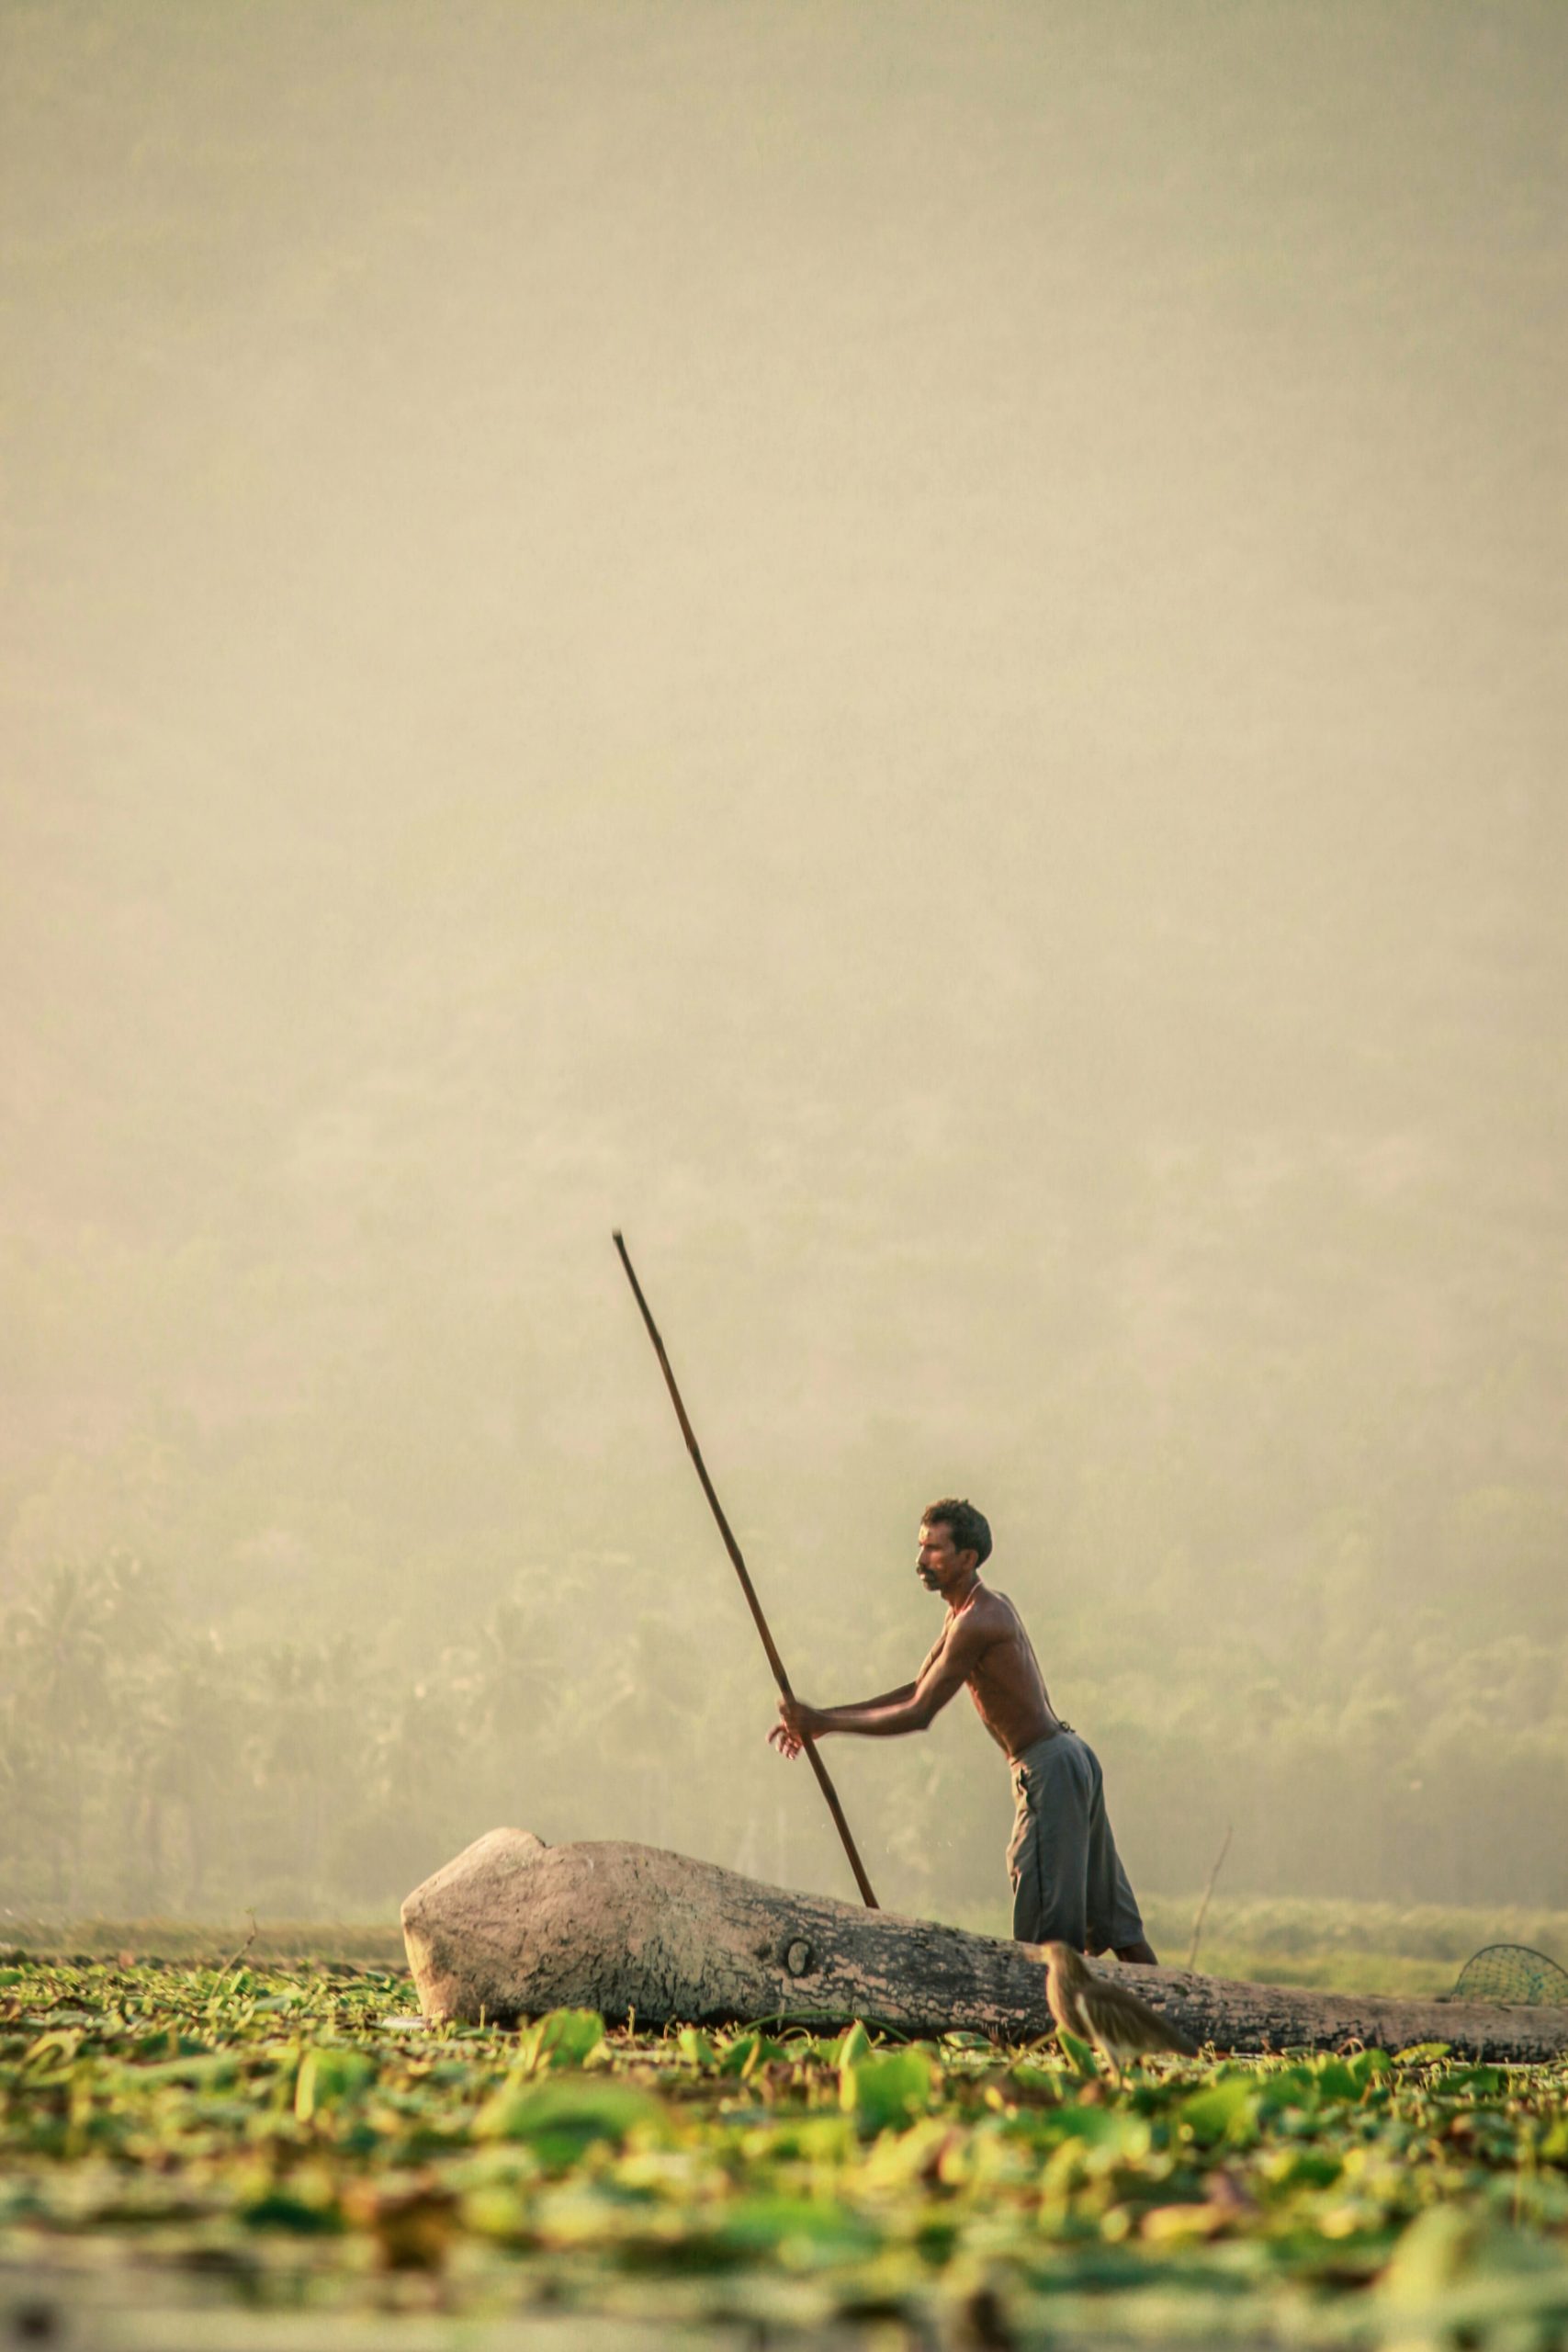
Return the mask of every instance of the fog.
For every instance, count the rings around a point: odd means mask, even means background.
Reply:
[[[830,1703],[911,1675],[941,1621],[912,1573],[920,1506],[945,1491],[980,1502],[1060,1708],[1095,1743],[1135,1885],[1198,1888],[1232,1821],[1229,1882],[1258,1892],[1568,1905],[1568,1343],[1564,1310],[1563,84],[1568,18],[1551,0],[851,6],[4,0],[0,7],[4,689],[0,1314],[0,1905],[292,1912],[383,1905],[497,1820],[564,1838],[638,1836],[803,1886],[853,1893],[813,1784],[766,1750],[772,1684],[610,1244],[622,1225],[795,1687]],[[1008,1779],[963,1700],[923,1739],[830,1743],[826,1756],[884,1903],[999,1925]]]

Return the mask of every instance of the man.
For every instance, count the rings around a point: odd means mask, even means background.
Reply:
[[[782,1700],[770,1740],[786,1758],[799,1755],[803,1740],[838,1733],[880,1737],[921,1731],[966,1683],[983,1725],[1009,1757],[1017,1814],[1007,1858],[1014,1894],[1013,1937],[1032,1943],[1062,1942],[1094,1955],[1111,1950],[1122,1962],[1156,1965],[1105,1813],[1100,1767],[1089,1747],[1055,1713],[1030,1638],[1011,1600],[984,1585],[978,1571],[992,1551],[989,1523],[969,1502],[950,1498],[930,1504],[919,1526],[917,1573],[923,1586],[947,1602],[947,1622],[915,1681],[868,1701],[818,1711],[796,1700]]]

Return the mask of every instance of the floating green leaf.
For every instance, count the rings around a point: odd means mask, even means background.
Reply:
[[[1224,2141],[1242,2141],[1255,2136],[1259,2104],[1258,2086],[1249,2074],[1238,2072],[1221,2077],[1208,2086],[1187,2094],[1180,2102],[1179,2116],[1201,2146],[1210,2146]]]
[[[482,2109],[474,2125],[476,2137],[529,2143],[547,2166],[557,2169],[570,2165],[597,2142],[620,2145],[639,2127],[659,2132],[666,2120],[663,2104],[649,2092],[623,2082],[595,2077],[560,2077],[523,2091],[503,2089]]]
[[[859,2129],[867,2133],[900,2128],[926,2110],[931,2097],[933,2071],[930,2059],[921,2050],[907,2049],[885,2055],[864,2057],[856,2064],[840,2067],[840,2102],[854,2116]]]
[[[536,2071],[581,2066],[604,2042],[604,2022],[597,2011],[577,2008],[560,2008],[548,2013],[523,2030],[515,2072],[520,2075]]]
[[[335,2108],[358,2097],[377,2074],[376,2060],[359,2052],[328,2047],[313,2047],[305,2052],[297,2077],[294,2104],[295,2115],[303,2122],[310,2121],[319,2109]]]
[[[1057,2039],[1076,2074],[1083,2080],[1095,2080],[1099,2078],[1099,2068],[1092,2047],[1065,2026],[1057,2026]]]

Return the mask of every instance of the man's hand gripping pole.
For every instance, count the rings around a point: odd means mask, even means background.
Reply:
[[[622,1234],[616,1229],[613,1238],[661,1370],[689,1453],[750,1607],[780,1692],[788,1700],[794,1693],[739,1549],[727,1520],[705,1464],[665,1350],[627,1253]],[[879,1907],[854,1844],[837,1793],[811,1737],[801,1741],[842,1843],[860,1892],[867,1907]]]

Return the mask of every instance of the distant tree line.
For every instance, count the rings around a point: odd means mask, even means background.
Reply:
[[[179,1620],[163,1578],[137,1557],[118,1552],[88,1563],[55,1563],[0,1614],[0,1906],[20,1914],[231,1917],[249,1904],[281,1918],[390,1908],[412,1884],[482,1828],[513,1820],[547,1836],[632,1837],[679,1847],[788,1883],[829,1883],[812,1792],[754,1763],[772,1702],[755,1661],[741,1688],[671,1607],[609,1619],[581,1578],[523,1583],[423,1661],[390,1656],[369,1632],[231,1645]],[[1435,1611],[1379,1636],[1359,1636],[1344,1611],[1282,1670],[1238,1638],[1181,1645],[1169,1620],[1149,1619],[1140,1657],[1119,1645],[1113,1676],[1091,1612],[1053,1629],[1053,1692],[1106,1760],[1118,1830],[1147,1889],[1176,1893],[1202,1883],[1226,1822],[1235,1825],[1226,1884],[1238,1892],[1449,1903],[1568,1905],[1568,1638],[1468,1637]],[[902,1769],[856,1770],[863,1844],[879,1857],[885,1902],[971,1919],[998,1905],[1005,1786],[970,1724],[945,1722],[943,1737],[903,1744]],[[893,1660],[906,1628],[890,1619],[867,1634]]]

